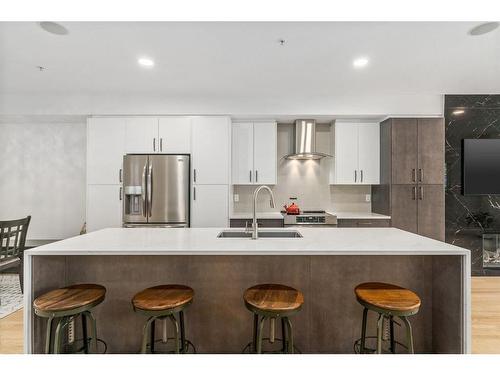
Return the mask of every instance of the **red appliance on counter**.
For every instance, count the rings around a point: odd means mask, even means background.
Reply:
[[[299,215],[300,213],[300,208],[294,203],[293,202],[290,206],[284,205],[284,207],[286,214],[291,215]]]

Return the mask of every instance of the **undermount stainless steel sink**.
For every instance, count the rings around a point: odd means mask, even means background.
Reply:
[[[258,235],[260,239],[261,238],[302,238],[302,235],[297,231],[259,231]],[[217,238],[252,238],[252,233],[243,231],[234,231],[226,230],[228,231],[223,231],[218,234]]]

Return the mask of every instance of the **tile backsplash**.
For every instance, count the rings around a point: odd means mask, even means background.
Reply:
[[[297,197],[296,202],[302,210],[328,210],[336,212],[371,212],[371,203],[365,201],[366,195],[370,195],[371,191],[370,186],[352,185],[329,185],[329,177],[332,158],[324,158],[318,161],[312,160],[287,160],[283,157],[291,152],[293,147],[293,124],[278,124],[278,180],[276,185],[270,186],[275,197],[276,206],[274,210],[270,208],[268,195],[264,192],[259,196],[258,211],[280,211],[284,204],[290,204],[289,197]],[[233,193],[239,195],[239,202],[233,202],[233,212],[238,213],[248,212],[252,210],[253,192],[256,186],[238,185],[234,187]],[[332,149],[330,132],[331,124],[317,124],[317,151],[332,155]]]

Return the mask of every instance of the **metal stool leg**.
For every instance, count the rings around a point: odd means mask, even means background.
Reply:
[[[376,353],[379,354],[383,353],[382,352],[382,333],[383,329],[384,315],[380,313],[377,322],[377,349]]]
[[[180,351],[181,353],[185,353],[187,349],[186,345],[185,332],[185,328],[184,315],[183,311],[180,311],[179,314],[180,325],[181,341],[181,347]]]
[[[287,316],[285,319],[285,322],[288,328],[287,336],[288,336],[287,344],[288,348],[287,352],[290,354],[294,354],[294,345],[293,334],[292,325],[290,320]]]
[[[88,322],[90,322],[91,328],[91,333],[92,347],[90,351],[94,353],[98,353],[98,345],[97,326],[96,321],[91,311],[85,311],[81,313],[84,315],[88,318]]]
[[[281,318],[282,334],[282,349],[283,353],[286,353],[287,351],[287,340],[286,329],[287,329],[284,318]]]
[[[62,343],[62,338],[64,330],[67,326],[68,322],[68,317],[64,317],[59,320],[59,321],[56,327],[54,343],[54,354],[59,354],[61,353]]]
[[[53,317],[49,317],[47,322],[46,333],[46,339],[45,350],[45,354],[50,354],[51,352],[52,331],[52,329]]]
[[[266,317],[262,317],[258,326],[257,332],[256,345],[256,352],[257,354],[261,354],[262,352],[262,335],[265,318]]]
[[[88,330],[87,332],[87,317],[85,314],[81,314],[82,327],[82,331],[84,347],[84,353],[87,354],[89,353]]]
[[[150,326],[150,351],[153,355],[155,351],[155,338],[156,322],[157,321],[153,320]]]
[[[390,347],[391,353],[395,354],[396,351],[395,347],[394,328],[394,320],[393,316],[390,316],[390,322],[389,320],[390,328]]]
[[[413,339],[412,329],[411,325],[406,316],[399,317],[404,323],[406,327],[406,333],[408,352],[410,354],[414,354]]]
[[[172,322],[174,326],[175,340],[175,350],[176,354],[179,354],[180,352],[179,339],[179,325],[174,315],[170,315],[169,317]]]
[[[141,349],[141,354],[146,354],[147,350],[147,345],[149,333],[150,326],[152,322],[157,318],[155,317],[150,317],[146,322],[144,325],[143,330],[143,335]]]
[[[257,336],[259,321],[259,315],[254,313],[253,332],[253,342],[252,344],[253,348],[253,352],[256,353],[257,351]]]
[[[363,311],[362,325],[362,329],[360,347],[360,354],[364,354],[365,353],[366,343],[366,335],[367,321],[367,317],[368,309],[365,307]]]

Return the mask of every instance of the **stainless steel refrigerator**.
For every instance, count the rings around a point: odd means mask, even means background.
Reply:
[[[189,227],[189,185],[190,157],[186,155],[142,155],[130,154],[124,156],[123,169],[123,187],[124,191],[123,208],[123,223],[125,227],[144,226],[177,227]]]

